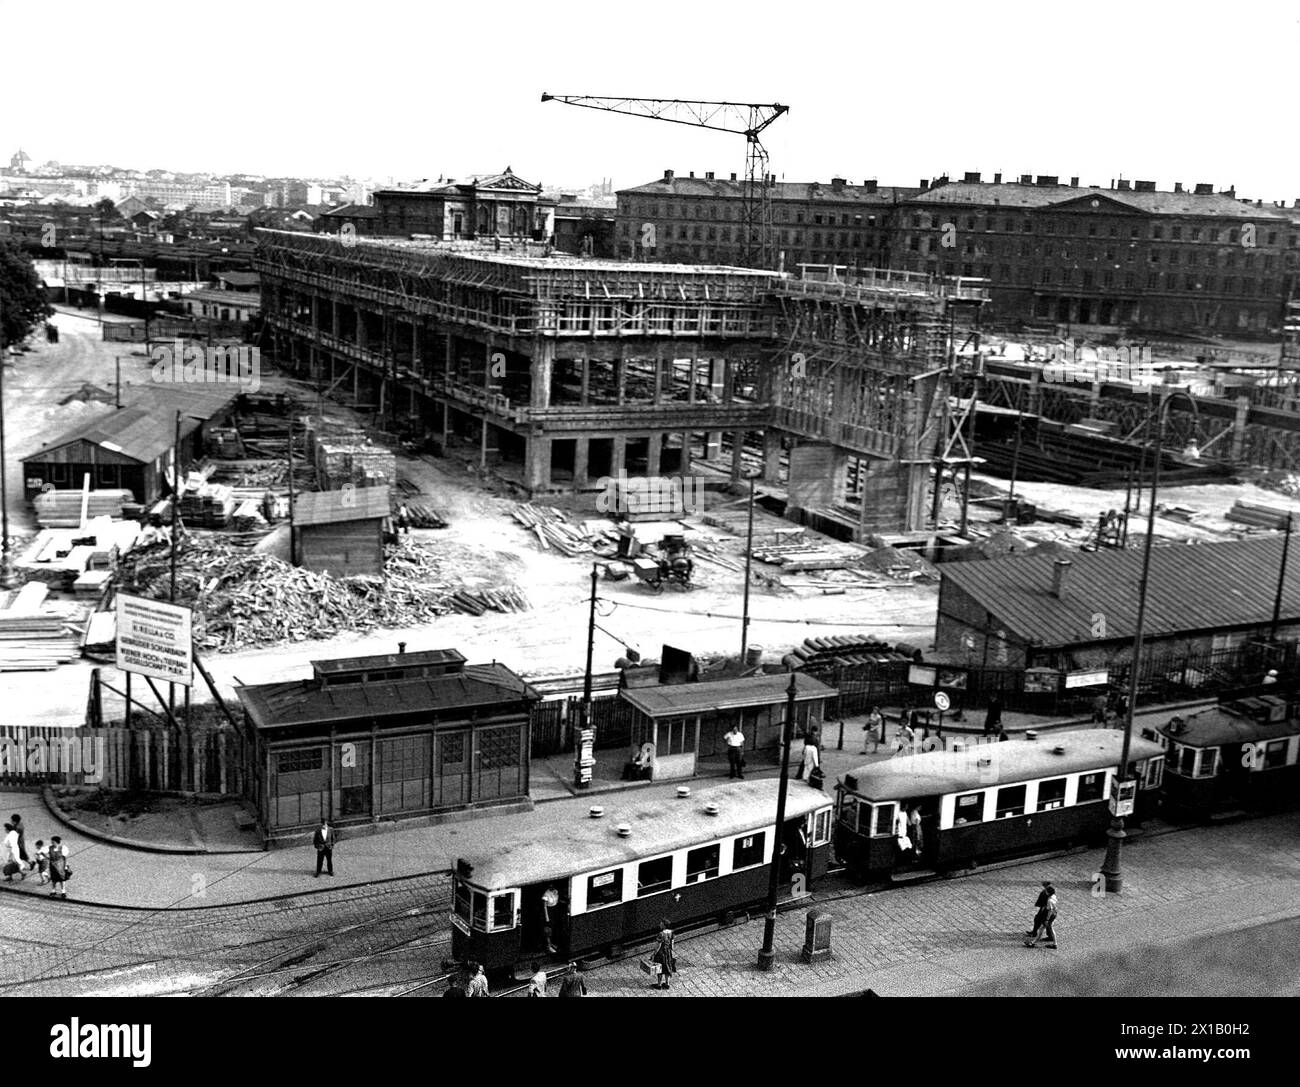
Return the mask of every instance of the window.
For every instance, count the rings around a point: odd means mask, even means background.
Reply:
[[[841,825],[855,832],[870,833],[870,805],[860,803],[857,798],[845,795],[841,801],[838,813],[838,818]],[[860,828],[859,818],[865,820],[865,824]]]
[[[1088,232],[1087,230],[1089,236],[1096,236],[1097,232],[1097,223],[1089,223],[1088,226]]]
[[[1064,804],[1067,778],[1058,778],[1040,782],[1038,787],[1037,810],[1041,812],[1061,808]]]
[[[1181,226],[1173,226],[1171,229],[1171,238],[1175,240],[1181,239],[1182,230]]]
[[[896,804],[882,804],[874,806],[874,824],[872,832],[873,836],[879,837],[892,835],[896,809]]]
[[[1024,811],[1026,795],[1026,786],[1022,784],[1000,788],[997,793],[996,804],[996,818],[1004,818],[1023,815]]]
[[[689,884],[717,877],[719,873],[720,859],[720,844],[714,844],[689,851],[687,855],[686,872],[686,883]]]
[[[828,809],[815,813],[814,828],[812,840],[812,844],[819,845],[829,843],[831,836],[831,811]]]
[[[746,868],[753,867],[762,863],[765,843],[765,831],[736,839],[733,845],[733,859],[732,866],[734,872]]]
[[[1274,769],[1285,765],[1286,760],[1287,740],[1270,741],[1266,746],[1263,769]]]
[[[983,818],[984,793],[982,791],[956,797],[954,812],[954,824],[981,822]]]
[[[1271,246],[1276,244],[1277,242],[1278,235],[1276,231],[1270,231],[1267,236],[1267,244]]]
[[[1193,776],[1195,768],[1196,756],[1196,749],[1186,746],[1172,745],[1171,752],[1178,760],[1178,773],[1184,776]]]
[[[318,747],[280,753],[278,757],[277,770],[279,774],[283,774],[308,771],[320,771],[323,767],[323,749]]]
[[[1100,771],[1095,773],[1080,775],[1076,803],[1080,804],[1101,799],[1103,795],[1105,772]]]
[[[1159,239],[1163,237],[1163,229],[1159,226],[1153,226],[1151,232],[1152,238]]]
[[[1217,763],[1218,749],[1214,748],[1207,748],[1202,751],[1201,761],[1196,777],[1213,777],[1216,773],[1218,769]]]
[[[1190,240],[1195,242],[1200,240],[1200,230],[1196,228],[1192,228],[1190,232]]]
[[[69,466],[65,464],[57,463],[48,464],[49,476],[50,481],[56,484],[66,484],[69,479]]]
[[[474,928],[481,930],[486,930],[487,924],[487,893],[480,891],[472,891],[472,902],[471,923]]]
[[[1160,787],[1163,780],[1164,758],[1153,758],[1147,764],[1145,786],[1149,789],[1155,789]]]
[[[640,863],[638,867],[637,897],[644,897],[670,888],[672,884],[672,867],[673,857],[671,855]]]
[[[694,718],[679,717],[662,720],[656,723],[656,754],[660,757],[683,754],[693,750],[695,735]]]
[[[622,894],[623,869],[611,871],[590,876],[588,880],[587,893],[587,905],[589,910],[621,902]]]
[[[492,900],[491,925],[491,930],[509,929],[514,927],[515,919],[515,892],[511,891],[506,893],[493,896]]]

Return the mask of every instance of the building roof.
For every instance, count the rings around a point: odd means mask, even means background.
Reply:
[[[223,304],[231,306],[260,308],[261,302],[260,296],[257,292],[247,291],[208,289],[200,289],[188,293],[183,296],[182,301],[195,300]]]
[[[863,766],[844,774],[838,781],[847,790],[875,802],[933,797],[1118,766],[1122,751],[1123,733],[1111,729],[1057,733],[1039,740],[1013,740],[975,745],[963,752],[936,751],[896,757]],[[1130,748],[1130,760],[1140,761],[1163,754],[1160,744],[1134,736]]]
[[[466,666],[463,671],[439,676],[322,687],[314,679],[237,687],[235,691],[258,732],[288,727],[356,720],[409,717],[415,715],[466,713],[477,707],[529,700],[540,700],[540,695],[504,664],[495,663]]]
[[[457,649],[441,649],[398,653],[370,655],[347,658],[337,658],[309,661],[316,675],[336,675],[363,672],[370,669],[385,670],[401,667],[410,668],[445,665],[454,668],[464,664],[466,659]]]
[[[771,831],[776,815],[779,779],[765,779],[692,788],[690,797],[646,797],[640,794],[623,794],[612,798],[600,819],[578,811],[562,823],[548,822],[542,834],[534,821],[500,817],[515,824],[493,840],[491,853],[463,857],[473,868],[468,880],[476,886],[492,891],[549,881],[561,881],[584,872],[598,872],[649,857],[751,831]],[[832,801],[820,790],[793,782],[789,788],[785,813],[788,821],[828,807]],[[627,838],[619,837],[617,827],[626,824],[633,830]],[[717,806],[716,816],[704,811],[709,804]]]
[[[431,181],[427,179],[404,186],[389,186],[376,190],[376,195],[446,195],[459,197],[478,190],[509,190],[524,194],[541,195],[542,188],[519,177],[508,166],[505,171],[497,174],[470,174],[462,181],[451,179]]]
[[[296,526],[339,523],[388,517],[391,511],[388,486],[380,486],[301,493],[294,498],[292,523]]]
[[[79,441],[85,441],[144,464],[151,463],[173,446],[175,439],[175,418],[143,406],[124,406],[123,408],[84,422],[22,458],[23,462],[41,459],[52,451]],[[182,438],[193,432],[200,423],[188,417],[181,422]]]
[[[1150,215],[1193,216],[1251,219],[1280,217],[1280,212],[1272,206],[1257,206],[1224,193],[1170,192],[1047,184],[1043,185],[1014,182],[975,182],[953,181],[939,184],[915,196],[911,203],[948,203],[976,206],[995,205],[1006,208],[1045,208],[1093,198],[1110,202],[1135,212]]]
[[[621,691],[620,696],[651,718],[712,713],[746,707],[763,706],[785,701],[790,681],[789,673],[764,676],[742,677],[718,681],[635,688]],[[834,696],[835,690],[803,672],[793,673],[796,681],[796,701],[802,702]]]
[[[1000,559],[941,565],[941,603],[946,585],[959,587],[992,616],[992,624],[1036,646],[1065,646],[1134,638],[1142,559],[1142,549],[1071,554],[1063,600],[1051,595],[1054,557],[1030,554]],[[1263,539],[1156,547],[1152,549],[1144,632],[1150,638],[1185,632],[1219,630],[1271,622],[1283,544],[1281,535]],[[1300,561],[1290,556],[1283,590],[1280,617],[1283,622],[1300,621]],[[1105,616],[1105,637],[1092,634],[1094,615]]]
[[[123,401],[126,406],[145,408],[174,425],[175,412],[179,411],[188,418],[209,421],[221,415],[244,390],[236,380],[228,383],[212,382],[150,382],[139,385],[124,386]],[[154,351],[164,345],[167,341],[154,341]],[[219,345],[213,345],[211,350],[215,353],[226,349]],[[248,350],[237,345],[229,345],[230,350]]]
[[[362,219],[378,219],[379,209],[375,206],[349,203],[322,213],[327,218]]]
[[[1182,726],[1177,732],[1171,729],[1172,718],[1158,731],[1178,744],[1198,748],[1211,747],[1235,743],[1264,742],[1300,733],[1300,720],[1293,719],[1270,722],[1252,714],[1244,707],[1219,706],[1182,717]]]
[[[260,287],[260,274],[255,272],[241,271],[226,271],[213,274],[218,281],[226,283],[235,288],[244,287]]]
[[[884,186],[844,185],[837,188],[830,183],[812,182],[777,182],[770,188],[773,202],[814,202],[859,203],[866,205],[890,205],[913,197],[923,191],[917,187]],[[724,198],[743,199],[747,183],[743,180],[674,177],[661,178],[647,184],[618,191],[617,196],[631,195],[693,198]]]

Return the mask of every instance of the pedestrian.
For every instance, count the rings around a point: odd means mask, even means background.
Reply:
[[[659,933],[655,949],[651,956],[650,961],[657,965],[659,981],[655,983],[654,988],[666,990],[670,988],[669,979],[676,970],[673,940],[673,932],[667,919],[661,921]]]
[[[813,771],[820,771],[820,757],[818,745],[819,735],[813,731],[805,736],[800,767],[796,774],[796,780],[801,780],[807,774],[811,783]]]
[[[442,995],[447,998],[463,998],[467,996],[467,979],[463,970],[458,970],[449,975],[447,988]]]
[[[10,821],[18,836],[19,860],[28,865],[30,860],[25,843],[25,828],[20,814],[16,813],[11,816]]]
[[[921,816],[917,805],[913,804],[909,807],[908,816],[908,823],[909,833],[916,855],[920,856],[924,848]]]
[[[313,845],[317,852],[317,863],[315,875],[317,878],[321,875],[322,867],[327,866],[329,875],[334,876],[332,856],[337,837],[337,832],[328,822],[327,818],[323,816],[313,836]]]
[[[399,506],[397,519],[399,530],[404,534],[409,535],[410,531],[410,514],[407,505],[403,502]]]
[[[70,877],[72,872],[67,862],[67,854],[62,844],[61,836],[52,836],[49,851],[50,878],[52,887],[50,896],[66,899],[64,884]]]
[[[36,844],[33,864],[38,875],[38,882],[42,885],[49,882],[49,850],[43,840],[37,840]]]
[[[584,980],[578,972],[576,962],[570,962],[561,983],[558,996],[562,998],[567,997],[585,997],[588,991]]]
[[[900,719],[900,730],[898,736],[898,742],[896,752],[898,754],[911,751],[915,741],[915,733],[912,727],[905,719]]]
[[[1107,716],[1109,705],[1108,699],[1106,695],[1098,695],[1093,701],[1092,722],[1095,724],[1105,725],[1107,721]]]
[[[466,987],[466,997],[489,997],[488,983],[483,966],[477,962],[471,961],[467,965],[468,981]]]
[[[12,882],[15,874],[19,875],[20,879],[25,880],[26,873],[20,856],[19,837],[18,832],[11,823],[7,822],[4,825],[3,852],[3,874],[6,882]]]
[[[995,694],[990,698],[987,709],[984,729],[985,735],[990,735],[1000,730],[1002,711],[1002,704],[999,696]]]
[[[867,754],[866,744],[874,739],[874,748],[872,753],[878,753],[880,745],[886,742],[886,726],[884,717],[877,706],[872,706],[863,728],[864,734],[864,747],[860,754]]]
[[[530,980],[528,997],[543,997],[547,996],[548,975],[539,962],[535,961],[532,964],[533,974]]]
[[[743,771],[745,764],[743,753],[745,741],[745,737],[738,722],[734,722],[725,735],[729,765],[729,779],[744,779]]]
[[[897,864],[902,865],[908,863],[913,859],[913,844],[908,834],[908,817],[900,805],[895,814],[893,829],[897,853]]]
[[[1055,950],[1058,946],[1054,929],[1054,923],[1058,915],[1058,900],[1056,891],[1051,881],[1043,881],[1042,890],[1036,902],[1036,910],[1032,930],[1026,933],[1025,947],[1034,947],[1044,933],[1047,940],[1046,948]]]

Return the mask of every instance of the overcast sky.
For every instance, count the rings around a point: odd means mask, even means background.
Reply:
[[[788,180],[851,179],[910,185],[945,172],[1045,173],[1106,185],[1115,177],[1237,186],[1238,195],[1291,201],[1300,196],[1294,105],[1300,7],[1275,0],[1236,0],[1232,4],[1138,0],[1072,3],[826,0],[817,4],[659,0],[653,2],[432,4],[378,0],[357,3],[227,0],[217,3],[0,0],[0,153],[5,161],[20,145],[36,160],[196,171],[408,179],[499,170],[508,164],[531,181],[578,186],[611,176],[617,188],[648,182],[664,171],[744,171],[744,138],[539,101],[541,93],[777,101],[791,108],[765,135],[773,172]]]

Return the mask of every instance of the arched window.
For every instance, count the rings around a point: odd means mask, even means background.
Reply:
[[[491,232],[491,226],[489,214],[489,209],[484,205],[480,205],[477,210],[477,233],[483,235]]]

